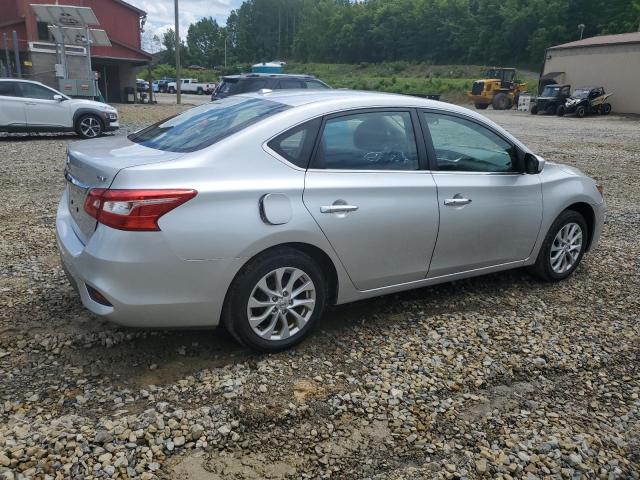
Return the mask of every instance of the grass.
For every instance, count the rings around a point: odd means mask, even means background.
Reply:
[[[288,63],[285,68],[285,73],[304,73],[313,75],[335,88],[346,88],[358,90],[368,90],[407,94],[440,94],[442,99],[449,102],[463,104],[469,103],[466,94],[471,88],[473,81],[485,76],[486,66],[472,65],[433,65],[425,63],[398,62],[347,64],[298,63]],[[217,81],[221,75],[249,70],[250,65],[242,65],[224,72],[216,70],[194,71],[187,71],[182,75],[198,78],[202,81]],[[519,73],[521,80],[528,83],[530,91],[534,90],[537,80],[534,76]],[[160,75],[160,67],[169,67],[160,65],[156,70]],[[154,76],[158,78],[162,75]]]
[[[397,62],[376,64],[321,64],[311,63],[305,64],[291,63],[286,66],[285,72],[294,73],[306,73],[314,75],[335,88],[347,88],[361,90],[371,90],[407,94],[440,94],[443,100],[455,103],[468,103],[467,93],[471,88],[473,81],[485,76],[486,67],[477,65],[433,65],[421,63]],[[530,89],[537,84],[537,78],[520,73],[520,78],[528,84]]]

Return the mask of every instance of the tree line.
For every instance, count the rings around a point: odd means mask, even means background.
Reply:
[[[239,8],[231,12],[224,27],[211,18],[204,18],[190,26],[180,48],[186,65],[193,64],[211,68],[224,65],[226,44],[227,63],[248,63],[278,59],[308,62],[343,63],[380,62],[401,60],[440,63],[511,64],[535,68],[541,65],[546,47],[596,35],[632,32],[640,29],[640,0],[309,0],[246,0]],[[175,33],[169,30],[161,40],[165,50],[162,61],[172,64],[175,50]]]

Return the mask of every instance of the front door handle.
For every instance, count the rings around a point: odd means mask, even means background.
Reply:
[[[453,198],[444,200],[444,205],[447,206],[463,206],[471,203],[473,201],[470,199],[464,198],[460,196],[457,195]]]
[[[354,205],[342,204],[335,204],[327,206],[320,206],[320,213],[343,213],[355,211],[359,209],[359,207]]]

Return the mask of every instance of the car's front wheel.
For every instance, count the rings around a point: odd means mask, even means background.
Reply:
[[[533,273],[543,280],[552,282],[563,280],[572,274],[578,266],[585,252],[588,236],[587,226],[583,216],[578,212],[571,210],[565,210],[553,223],[546,236],[535,264],[532,268]]]
[[[241,271],[234,280],[227,295],[222,317],[223,324],[238,341],[253,349],[266,352],[273,352],[285,349],[297,344],[307,336],[324,311],[327,295],[327,282],[322,270],[312,258],[304,253],[290,248],[279,248],[267,252],[251,260]]]
[[[82,137],[87,139],[100,137],[103,131],[103,125],[101,119],[96,115],[91,114],[87,114],[80,117],[77,122],[76,128],[76,132]]]

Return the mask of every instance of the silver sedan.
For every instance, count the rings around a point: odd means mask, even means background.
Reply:
[[[574,168],[545,161],[503,129],[475,112],[454,105],[407,96],[345,91],[263,91],[257,94],[239,95],[195,108],[125,137],[105,138],[74,143],[69,147],[65,175],[68,181],[57,211],[57,236],[63,264],[87,309],[120,324],[141,327],[214,327],[221,321],[239,341],[257,350],[274,351],[292,346],[306,337],[328,306],[523,266],[545,281],[562,281],[576,270],[584,254],[597,245],[606,211],[600,185]]]

